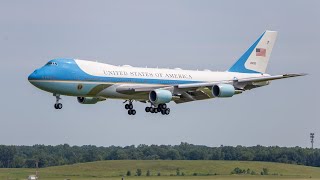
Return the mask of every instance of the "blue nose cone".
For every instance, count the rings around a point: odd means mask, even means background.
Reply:
[[[36,70],[28,76],[29,83],[30,81],[31,80],[35,80],[40,79],[39,72],[38,74],[37,70]]]

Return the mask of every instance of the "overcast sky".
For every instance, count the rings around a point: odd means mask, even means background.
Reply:
[[[18,1],[0,1],[0,78],[1,82],[0,123],[0,144],[15,145],[27,145],[40,144],[53,145],[65,143],[72,145],[85,145],[90,144],[98,146],[152,144],[179,144],[185,142],[210,146],[231,145],[242,145],[247,146],[258,145],[299,146],[310,147],[309,132],[315,132],[315,147],[320,147],[320,106],[319,83],[320,1],[295,1],[291,0],[247,1],[228,0],[214,1],[207,0],[195,1],[179,0],[143,1],[115,1]],[[75,97],[62,97],[64,108],[60,110],[54,110],[55,97],[34,87],[27,80],[27,76],[35,69],[45,64],[48,60],[59,57],[86,59],[118,65],[128,64],[133,66],[164,67],[200,70],[207,69],[224,71],[230,67],[242,54],[266,29],[279,31],[278,38],[269,63],[268,74],[296,73],[305,72],[310,76],[281,80],[272,82],[269,86],[249,91],[231,98],[202,101],[177,105],[170,102],[171,114],[168,116],[156,115],[144,112],[145,104],[135,103],[137,116],[128,116],[120,100],[110,100],[94,105],[82,105],[77,102]]]

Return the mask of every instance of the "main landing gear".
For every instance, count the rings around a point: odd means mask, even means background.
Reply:
[[[57,109],[62,109],[63,106],[60,102],[59,104],[59,100],[61,100],[60,95],[58,94],[54,94],[52,95],[56,97],[56,103],[54,104],[54,108]]]
[[[132,99],[131,101],[130,99],[128,104],[125,104],[125,109],[129,110],[128,111],[128,114],[131,115],[135,115],[136,114],[136,110],[134,109],[133,108]]]
[[[170,108],[167,107],[167,104],[160,104],[156,106],[156,105],[151,104],[151,107],[146,107],[145,110],[147,112],[154,113],[152,114],[157,113],[161,113],[163,115],[169,115],[170,113]],[[128,110],[128,115],[135,115],[136,113],[136,111],[133,106],[132,100],[128,100],[123,103],[129,102],[126,104],[125,105],[125,109]]]
[[[169,107],[168,109],[166,104],[159,104],[158,107],[151,107],[153,106],[149,107],[146,107],[145,110],[146,112],[155,113],[161,112],[162,115],[169,115],[170,113],[170,109]]]

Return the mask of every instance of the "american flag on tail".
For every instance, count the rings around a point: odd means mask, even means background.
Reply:
[[[264,48],[256,48],[256,56],[260,56],[265,57],[266,55],[266,49]]]

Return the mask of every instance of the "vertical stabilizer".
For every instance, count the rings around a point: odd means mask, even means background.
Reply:
[[[251,73],[265,73],[266,71],[270,56],[277,36],[277,32],[275,31],[269,31],[267,30],[262,34],[254,44],[250,47],[228,71],[230,72]]]

